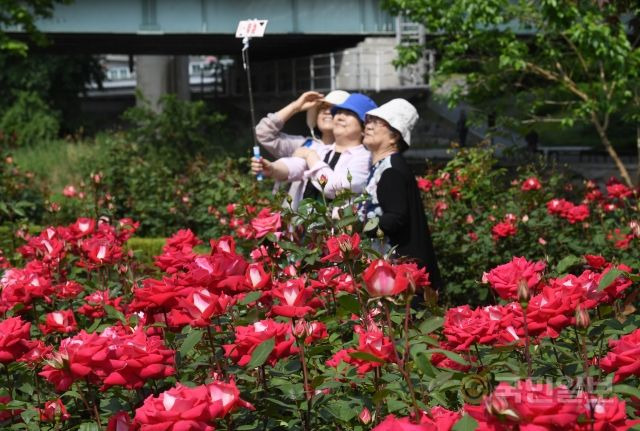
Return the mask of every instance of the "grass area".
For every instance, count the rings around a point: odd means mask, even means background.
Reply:
[[[86,161],[101,157],[101,146],[94,140],[74,142],[63,140],[56,141],[42,142],[35,146],[17,148],[11,152],[15,161],[22,170],[30,171],[53,192],[61,192],[65,185],[79,183],[83,179],[84,172],[83,168]]]

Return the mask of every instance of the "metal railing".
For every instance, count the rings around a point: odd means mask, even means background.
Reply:
[[[372,91],[377,92],[385,90],[428,88],[429,80],[435,65],[435,53],[431,50],[426,51],[424,60],[407,68],[397,69],[391,63],[397,55],[395,48],[389,47],[379,48],[359,47],[341,51],[298,58],[265,62],[256,62],[252,69],[258,72],[254,74],[252,84],[255,93],[266,95],[290,94],[294,95],[306,90],[327,91],[342,89],[350,91]],[[232,68],[228,77],[230,81],[228,88],[230,95],[245,94],[246,83],[243,79],[241,68]]]

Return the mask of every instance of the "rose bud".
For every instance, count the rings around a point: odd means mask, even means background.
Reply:
[[[370,423],[372,418],[371,414],[367,407],[364,407],[358,416],[360,421],[364,424],[366,425]]]
[[[517,290],[517,294],[518,300],[523,308],[527,308],[530,297],[530,291],[526,280],[522,279],[518,281]]]
[[[589,327],[590,323],[590,318],[588,312],[585,310],[580,306],[576,309],[575,315],[576,327],[579,329],[586,329]]]
[[[328,180],[326,176],[325,175],[321,175],[319,179],[318,178],[318,182],[322,189],[323,188],[324,188],[328,182]]]

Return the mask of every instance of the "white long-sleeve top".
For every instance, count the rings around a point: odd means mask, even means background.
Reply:
[[[309,169],[305,159],[290,156],[295,150],[304,144],[307,138],[297,135],[288,135],[281,132],[284,123],[274,114],[270,114],[262,119],[256,127],[256,132],[259,142],[273,155],[286,164],[289,171],[288,180],[291,184],[289,191],[292,201],[291,206],[295,210],[301,201],[308,181],[312,181],[313,186],[322,191],[318,181],[323,176],[328,180],[324,188],[324,195],[332,200],[340,190],[350,189],[354,193],[362,193],[366,184],[371,164],[371,154],[362,144],[343,151],[334,169],[330,168],[327,163],[322,161],[329,152],[335,151],[335,144],[327,145],[317,140],[313,140],[309,148],[316,151],[321,161],[315,164],[312,169]],[[350,173],[351,181],[347,178]]]

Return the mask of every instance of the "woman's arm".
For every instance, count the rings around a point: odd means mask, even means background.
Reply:
[[[261,119],[256,126],[256,135],[258,140],[271,154],[277,158],[291,156],[293,152],[305,142],[306,137],[298,135],[289,135],[281,132],[284,125],[292,116],[299,112],[304,111],[316,105],[323,95],[316,92],[310,91],[304,93],[297,99],[287,105],[276,113],[272,113]]]

